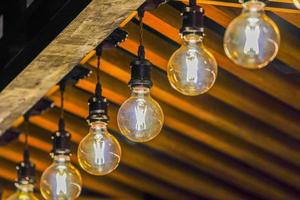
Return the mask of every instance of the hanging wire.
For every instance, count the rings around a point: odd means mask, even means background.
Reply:
[[[190,7],[195,6],[196,6],[196,0],[190,0],[189,2],[189,6],[192,6]]]
[[[140,43],[138,51],[138,55],[140,59],[144,59],[145,57],[145,53],[143,43],[143,22],[144,12],[144,8],[140,8],[138,9],[139,23],[139,29],[140,27],[139,33],[140,31],[139,36],[139,43]]]
[[[65,83],[61,83],[60,86],[60,90],[61,102],[60,117],[62,119],[64,119],[64,90],[62,84],[63,84]]]
[[[24,115],[25,129],[25,136],[24,134],[25,139],[24,144],[25,142],[24,149],[24,150],[28,150],[29,146],[28,148],[28,139],[29,135],[28,137],[29,131],[29,115],[27,114]]]
[[[100,55],[97,55],[97,83],[100,84]]]
[[[139,40],[140,46],[143,46],[143,19],[144,11],[143,10],[139,10],[139,25],[140,31],[139,29],[140,33],[139,36]]]

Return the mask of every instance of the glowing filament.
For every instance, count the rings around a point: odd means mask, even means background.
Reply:
[[[102,143],[97,141],[93,143],[93,145],[95,153],[95,162],[97,165],[101,165],[104,164],[104,155],[105,151],[104,153],[105,147],[104,149],[104,144],[102,144]],[[103,148],[102,146],[103,145]]]
[[[260,29],[258,25],[256,24],[258,21],[258,19],[254,18],[249,18],[249,20],[250,26],[248,26],[245,28],[246,42],[245,40],[244,52],[245,54],[249,54],[253,53],[256,55],[260,54],[259,53],[259,43]]]
[[[67,174],[63,171],[62,173],[57,173],[56,176],[56,183],[57,181],[56,188],[56,195],[60,195],[61,193],[63,194],[67,194],[67,181],[66,183],[67,179],[66,181]]]
[[[194,51],[189,51],[187,54],[186,62],[187,66],[187,80],[191,82],[195,82],[195,84],[198,80],[197,71],[198,73],[198,60],[195,54],[197,53]]]
[[[138,131],[146,129],[146,118],[147,106],[145,106],[145,104],[144,100],[140,99],[142,100],[138,100],[138,104],[135,108],[135,113],[137,122],[136,125],[136,130],[138,130]]]

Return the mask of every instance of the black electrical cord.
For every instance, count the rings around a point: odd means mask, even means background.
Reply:
[[[64,117],[64,95],[66,84],[66,80],[62,80],[64,81],[61,81],[59,85],[60,91],[60,99],[61,103],[60,108],[60,114],[59,125],[59,129],[62,134],[64,134],[65,130]]]
[[[192,7],[196,6],[197,2],[196,4],[196,0],[189,0],[189,6]]]
[[[29,163],[29,148],[28,141],[30,128],[29,125],[29,119],[30,115],[31,114],[27,113],[23,115],[24,119],[24,123],[25,127],[24,134],[24,147],[23,156],[23,160],[25,163]]]
[[[145,52],[143,42],[143,22],[144,12],[145,12],[143,8],[141,6],[138,10],[139,24],[139,43],[138,56],[140,59],[144,59],[145,57]]]
[[[100,84],[100,55],[97,55],[97,84]]]
[[[101,45],[96,48],[97,63],[97,67],[96,71],[97,75],[97,81],[95,91],[95,95],[97,98],[101,98],[102,94],[102,87],[100,81],[100,63],[102,52],[102,47]]]
[[[24,135],[25,133],[24,138],[25,138],[24,143],[24,149],[25,151],[29,149],[28,144],[28,137],[29,137],[28,135],[30,130],[29,129],[29,114],[25,114],[24,117],[25,131]]]

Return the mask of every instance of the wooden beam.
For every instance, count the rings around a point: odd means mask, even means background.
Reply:
[[[85,54],[95,48],[97,44],[107,37],[130,13],[142,4],[143,0],[116,0],[114,1],[106,0],[100,1],[92,1],[61,34],[43,50],[23,72],[19,75],[0,93],[0,108],[1,112],[0,121],[0,134],[10,127],[15,120],[33,105],[54,85],[80,61]]]

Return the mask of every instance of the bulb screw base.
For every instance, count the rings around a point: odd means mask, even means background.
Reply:
[[[180,32],[181,36],[183,36],[189,34],[196,34],[202,36],[204,36],[204,27],[203,23],[204,15],[204,10],[202,7],[195,5],[185,6],[183,13],[182,12],[183,19],[182,28],[181,26]]]
[[[24,150],[23,155],[23,161],[18,164],[16,168],[17,170],[17,183],[22,184],[28,184],[26,183],[33,184],[35,181],[35,166],[34,164],[30,162],[30,155],[28,150]]]
[[[131,79],[129,83],[129,85],[131,88],[137,86],[142,86],[146,87],[151,88],[153,84],[151,80],[151,69],[152,65],[148,60],[144,58],[145,53],[144,52],[144,47],[140,45],[138,55],[139,55],[138,58],[137,58],[131,62]]]
[[[97,82],[96,88],[95,95],[89,98],[88,102],[89,108],[89,116],[87,117],[87,121],[89,124],[93,122],[99,121],[106,122],[106,124],[109,120],[108,113],[108,103],[105,97],[102,96],[101,85],[98,83]]]
[[[59,130],[54,133],[51,138],[53,143],[53,145],[52,156],[57,155],[69,155],[71,151],[70,148],[71,138],[71,134],[65,130],[65,126],[64,121],[65,120],[61,119],[59,121]]]
[[[251,1],[258,1],[262,2],[266,4],[269,3],[269,0],[239,0],[239,3],[245,3]]]

